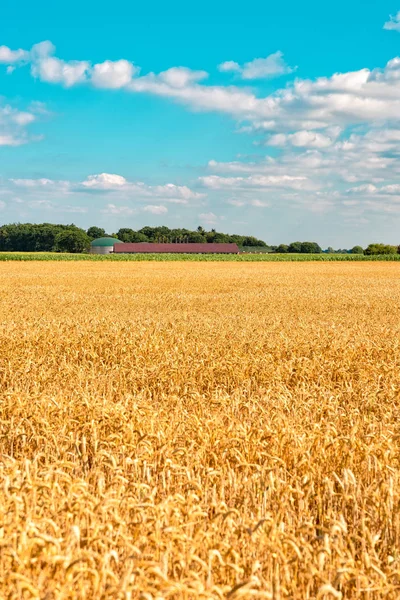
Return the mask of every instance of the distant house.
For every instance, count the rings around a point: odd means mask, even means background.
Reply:
[[[239,254],[239,249],[236,243],[152,243],[142,242],[140,243],[119,243],[114,245],[114,254],[129,253],[168,253],[191,254]]]

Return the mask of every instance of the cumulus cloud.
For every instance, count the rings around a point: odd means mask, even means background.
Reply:
[[[83,182],[76,182],[65,180],[54,180],[46,178],[30,179],[12,179],[8,180],[14,185],[26,189],[55,190],[72,193],[87,193],[93,192],[106,194],[110,193],[121,194],[131,198],[145,199],[154,198],[168,202],[185,204],[192,200],[204,198],[204,194],[195,192],[186,186],[180,186],[170,183],[152,186],[141,182],[130,182],[125,177],[115,174],[102,173],[95,175],[89,175]]]
[[[218,112],[230,115],[239,123],[240,131],[262,135],[259,146],[275,147],[272,155],[258,161],[242,159],[224,163],[209,161],[210,173],[199,179],[199,184],[222,200],[239,208],[250,206],[260,208],[268,204],[293,202],[315,212],[330,210],[332,206],[355,210],[379,204],[387,211],[398,201],[400,172],[400,58],[394,57],[380,68],[341,73],[309,80],[297,79],[289,85],[266,96],[246,88],[230,85],[209,85],[205,71],[179,66],[157,73],[141,74],[137,66],[125,59],[94,64],[86,60],[70,61],[57,57],[52,42],[43,42],[28,50],[12,50],[4,45],[0,49],[0,61],[12,70],[30,62],[32,74],[39,79],[68,87],[83,84],[98,88],[123,89],[132,93],[144,93],[164,97],[183,104],[194,110]],[[125,199],[123,206],[109,204],[116,210],[128,208],[127,201],[133,200],[151,207],[158,207],[168,203],[199,204],[204,196],[186,186],[169,183],[162,185],[149,185],[139,181],[131,181],[118,174],[99,173],[79,182],[47,182],[36,180],[36,184],[26,184],[25,190],[65,190],[59,193],[102,194]],[[18,145],[30,139],[27,130],[39,117],[39,112],[32,109],[22,110],[0,107],[0,145]],[[280,52],[266,58],[256,59],[245,64],[229,61],[219,66],[220,71],[236,73],[243,81],[275,76],[289,69]],[[390,19],[387,29],[398,29],[400,18],[398,14]],[[23,188],[23,184],[9,183]]]
[[[20,179],[10,179],[9,181],[16,186],[22,188],[36,190],[38,189],[43,190],[53,191],[55,190],[59,191],[63,190],[65,191],[69,190],[70,186],[70,182],[62,180],[54,180],[46,178],[30,179]]]
[[[240,72],[241,70],[240,64],[234,61],[226,61],[218,65],[218,70],[221,72]]]
[[[68,88],[87,80],[88,73],[90,65],[87,61],[71,61],[67,62],[51,55],[43,55],[32,63],[31,71],[33,76],[45,82],[63,85]]]
[[[3,106],[0,105],[0,146],[19,146],[26,143],[32,139],[36,139],[29,136],[28,128],[33,122],[37,120],[38,115],[33,106],[31,110],[22,111],[7,104]]]
[[[195,192],[186,186],[180,186],[170,183],[159,185],[151,186],[141,182],[131,182],[122,176],[114,174],[103,173],[95,175],[91,175],[84,181],[79,186],[88,191],[97,192],[115,192],[124,193],[132,197],[149,198],[149,197],[162,199],[167,202],[182,204],[186,204],[190,201],[194,200],[198,200],[204,197],[204,194]]]
[[[382,186],[377,186],[371,183],[363,184],[362,185],[350,188],[346,191],[350,194],[363,195],[393,196],[398,196],[400,200],[400,184],[390,184]]]
[[[349,193],[356,194],[362,193],[360,194],[369,194],[367,195],[375,194],[378,188],[375,185],[371,184],[364,184],[359,186],[350,188],[346,191]]]
[[[167,213],[168,211],[167,207],[166,207],[162,205],[148,205],[143,208],[144,212],[149,212],[152,214],[159,215]]]
[[[387,30],[391,30],[398,31],[400,32],[400,11],[394,16],[390,15],[390,17],[389,21],[385,22],[383,28]]]
[[[30,51],[20,50],[13,51],[5,46],[0,46],[0,63],[8,64],[8,72],[12,72],[18,64],[30,63],[32,76],[45,82],[62,85],[67,88],[87,82],[97,88],[117,89],[127,86],[135,75],[139,73],[139,68],[132,63],[124,59],[113,61],[108,60],[93,65],[89,60],[73,60],[67,61],[55,56],[56,47],[48,40],[34,45]]]
[[[91,81],[94,86],[100,88],[108,88],[112,89],[123,88],[131,81],[134,74],[139,72],[139,69],[127,60],[110,61],[108,60],[102,63],[95,64],[91,73]]]
[[[62,201],[64,207],[66,199],[79,198],[87,202],[89,195],[100,199],[112,196],[118,200],[122,199],[127,203],[120,205],[116,202],[109,202],[100,212],[111,215],[124,215],[128,216],[140,212],[162,215],[168,212],[167,204],[171,203],[185,205],[192,201],[204,197],[204,195],[193,191],[188,186],[180,186],[170,183],[163,185],[148,185],[141,182],[132,182],[120,175],[114,174],[103,173],[95,175],[89,175],[84,181],[80,182],[65,180],[56,180],[48,178],[15,178],[0,182],[0,194],[7,195],[11,197],[23,196],[28,203],[30,207],[51,207],[54,199]]]
[[[70,214],[84,214],[88,212],[88,208],[84,206],[65,204],[64,202],[58,203],[53,201],[49,199],[38,199],[40,200],[32,199],[34,200],[28,198],[27,201],[24,201],[19,198],[13,199],[13,202],[24,205],[24,208],[34,209],[35,211],[40,210],[48,212],[63,214],[63,213]]]
[[[241,199],[231,198],[227,200],[226,199],[226,204],[240,208],[244,206],[250,206],[258,208],[266,208],[270,206],[269,202],[258,199]]]
[[[81,61],[77,60],[71,61],[65,61],[54,56],[55,50],[55,46],[49,41],[43,41],[33,46],[29,53],[31,65],[31,72],[34,77],[46,82],[56,84],[60,84],[68,88],[82,82],[86,81],[90,65],[88,61]]]
[[[273,135],[268,139],[267,144],[271,146],[281,146],[291,145],[297,147],[320,148],[324,148],[332,145],[340,131],[339,127],[336,135],[329,136],[325,134],[313,131],[306,131],[306,130],[295,132],[291,134],[277,134]]]
[[[102,213],[112,215],[120,215],[131,216],[131,215],[136,213],[138,211],[137,210],[131,207],[125,206],[117,206],[114,204],[111,203],[107,204],[105,208],[100,211]]]
[[[117,61],[106,61],[93,65],[87,60],[67,61],[55,56],[55,48],[48,40],[32,47],[31,51],[2,49],[3,62],[9,66],[18,65],[22,58],[30,61],[32,74],[42,80],[70,87],[82,83],[103,88],[122,88],[135,93],[147,93],[167,97],[183,103],[196,110],[224,112],[240,120],[250,122],[250,130],[263,129],[276,133],[286,133],[296,136],[287,140],[294,143],[306,132],[315,131],[324,136],[323,129],[334,125],[347,126],[354,123],[381,122],[398,119],[400,105],[400,58],[394,58],[382,69],[363,69],[353,72],[337,73],[330,77],[322,77],[315,80],[296,80],[289,86],[265,97],[259,97],[249,90],[230,86],[208,85],[205,81],[208,74],[204,71],[195,71],[185,67],[173,67],[158,74],[139,75],[139,67],[124,59]],[[237,72],[245,80],[274,76],[293,70],[285,64],[281,51],[264,58],[258,58],[242,65],[233,61],[222,63],[219,70]],[[314,142],[314,148],[329,142],[324,137],[317,137]]]
[[[158,76],[153,74],[148,75],[147,77],[154,80],[159,80],[172,87],[180,89],[184,88],[191,84],[201,81],[207,78],[208,76],[207,72],[203,71],[194,71],[185,67],[173,67],[161,73]]]
[[[81,185],[86,188],[90,189],[105,190],[113,190],[120,189],[128,184],[127,180],[122,176],[114,174],[103,173],[95,175],[89,175],[87,179],[83,181]]]
[[[16,63],[20,63],[28,60],[29,56],[29,52],[21,49],[16,50],[12,50],[8,47],[3,44],[0,48],[0,64],[13,65]]]
[[[213,160],[209,161],[208,168],[212,174],[202,184],[217,191],[220,196],[228,195],[225,202],[239,208],[250,206],[253,199],[268,203],[275,207],[284,206],[288,209],[305,210],[318,214],[334,210],[343,220],[355,218],[360,220],[370,213],[376,215],[377,207],[381,207],[383,215],[395,212],[400,204],[400,129],[375,126],[369,129],[363,128],[341,132],[341,139],[320,148],[311,148],[286,144],[275,157],[267,156],[256,161],[243,159],[224,163]],[[282,180],[282,186],[270,186],[271,177],[289,176],[306,178],[306,182],[297,188],[292,186],[293,182]],[[339,132],[330,131],[330,137],[335,135]]]
[[[230,199],[226,200],[226,204],[228,204],[237,207],[242,207],[246,205],[246,202],[243,200],[238,199],[234,198],[228,198]]]
[[[206,83],[207,73],[183,67],[173,67],[162,72],[140,75],[138,67],[124,59],[93,64],[86,60],[68,61],[55,56],[55,47],[47,41],[36,45],[28,52],[33,75],[44,81],[61,84],[67,87],[83,83],[101,88],[121,88],[134,93],[146,93],[166,97],[187,105],[191,109],[227,113],[245,124],[249,131],[260,130],[269,131],[273,134],[286,133],[296,137],[288,138],[288,143],[294,143],[308,132],[315,131],[322,136],[307,142],[317,147],[329,143],[323,130],[334,125],[344,128],[357,123],[381,123],[397,120],[400,113],[400,58],[391,59],[384,68],[371,70],[367,69],[308,80],[297,79],[289,86],[263,97],[257,95],[250,90],[234,86],[210,85]],[[282,74],[292,68],[285,64],[281,53],[277,52],[265,58],[258,58],[242,65],[231,60],[219,66],[221,70],[236,72],[245,80]],[[4,52],[5,59],[14,60],[14,55]]]
[[[305,177],[300,176],[278,175],[251,175],[247,177],[222,177],[215,174],[210,176],[204,176],[199,178],[203,185],[214,190],[229,189],[236,189],[257,188],[255,189],[272,188],[301,189],[305,189],[313,187],[312,182]]]
[[[293,68],[286,64],[281,51],[278,51],[264,58],[258,58],[246,63],[242,67],[239,63],[232,61],[227,61],[219,65],[218,68],[221,72],[232,72],[237,73],[245,80],[251,80],[276,77],[292,73],[297,67]]]
[[[173,85],[160,74],[134,78],[127,89],[136,92],[144,92],[171,98],[188,105],[195,110],[207,110],[227,113],[240,120],[250,122],[252,128],[263,128],[283,132],[321,130],[334,126],[346,127],[353,123],[384,122],[398,119],[400,107],[400,79],[397,79],[400,72],[400,59],[393,59],[381,70],[362,69],[356,72],[338,73],[328,78],[319,78],[315,80],[297,80],[291,85],[265,97],[258,97],[250,91],[231,86],[218,86],[206,85],[193,80],[180,87]]]
[[[270,203],[256,199],[252,200],[251,200],[249,204],[254,207],[261,208],[266,208],[270,206]]]

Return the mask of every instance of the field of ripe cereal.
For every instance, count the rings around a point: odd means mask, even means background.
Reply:
[[[275,600],[396,599],[400,597],[400,267],[397,263],[60,262],[4,262],[0,264],[0,598],[8,600],[143,600],[268,599]]]

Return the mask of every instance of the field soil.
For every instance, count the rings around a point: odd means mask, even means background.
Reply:
[[[290,263],[2,262],[0,270],[0,598],[57,600],[270,599],[399,599],[400,590],[400,263]]]

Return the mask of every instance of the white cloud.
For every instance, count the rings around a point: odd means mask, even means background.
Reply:
[[[11,65],[22,62],[28,60],[29,56],[29,52],[21,49],[16,50],[12,50],[8,47],[3,45],[0,48],[0,64],[4,64]]]
[[[37,210],[38,209],[47,211],[55,213],[67,213],[84,214],[88,212],[88,208],[83,206],[78,206],[63,204],[59,204],[48,199],[41,199],[39,200],[29,200],[26,204],[27,207]]]
[[[47,58],[49,56],[54,54],[56,49],[54,45],[48,40],[46,40],[33,45],[29,53],[31,62],[36,62],[43,58]]]
[[[33,46],[30,52],[31,68],[31,72],[34,77],[46,82],[56,84],[60,84],[68,88],[87,80],[90,64],[88,61],[81,61],[77,60],[71,61],[65,61],[54,56],[55,50],[55,46],[49,41],[44,41]]]
[[[245,201],[234,198],[229,198],[231,199],[226,200],[226,204],[228,204],[237,207],[242,207],[246,205],[246,203]]]
[[[225,113],[248,123],[249,130],[268,130],[274,133],[285,133],[293,135],[314,130],[324,137],[324,129],[334,125],[344,127],[360,123],[383,123],[397,120],[400,113],[400,58],[394,58],[382,69],[363,69],[353,72],[337,73],[330,77],[321,77],[314,80],[295,80],[291,85],[264,97],[257,95],[250,90],[231,86],[215,86],[203,83],[207,76],[206,71],[195,71],[185,67],[173,67],[158,74],[150,73],[139,77],[139,69],[127,60],[107,61],[94,66],[87,60],[66,61],[55,56],[52,43],[47,41],[34,46],[28,54],[33,75],[44,81],[60,84],[67,87],[82,83],[99,87],[122,88],[135,93],[147,93],[170,98],[187,105],[193,109]],[[278,52],[266,58],[258,58],[243,65],[230,61],[222,64],[220,69],[238,71],[242,78],[249,79],[278,75],[291,69],[284,63],[282,54]],[[315,140],[313,148],[329,142],[322,137]],[[14,60],[14,56],[4,52],[5,59]]]
[[[0,134],[0,146],[19,146],[27,142],[22,138],[15,137],[14,135],[10,134]]]
[[[390,184],[380,188],[380,192],[386,194],[390,194],[399,195],[400,197],[400,184]]]
[[[376,207],[381,207],[383,214],[397,213],[400,202],[400,130],[377,126],[371,129],[366,128],[356,129],[357,133],[343,132],[348,138],[320,148],[297,147],[289,144],[275,157],[268,156],[258,161],[236,161],[221,163],[213,160],[207,165],[212,173],[203,183],[218,191],[220,195],[236,193],[234,197],[229,197],[224,201],[239,208],[251,205],[251,201],[255,199],[276,207],[285,206],[287,209],[306,210],[313,213],[323,213],[335,210],[338,219],[348,220],[356,210],[356,219],[363,219],[362,215],[379,212]],[[270,177],[289,176],[306,178],[306,184],[291,189],[290,186],[255,186],[259,183],[271,183]],[[339,132],[327,130],[332,137]],[[349,189],[348,183],[354,184]]]
[[[290,134],[284,134],[282,133],[273,135],[268,139],[267,144],[271,146],[281,146],[291,145],[297,147],[320,148],[324,148],[332,145],[334,142],[337,136],[330,137],[321,133],[303,130]]]
[[[376,193],[378,188],[375,185],[371,184],[364,184],[359,186],[351,188],[346,191],[349,193],[360,193],[369,195],[374,194]]]
[[[239,73],[243,80],[250,80],[276,77],[292,73],[295,69],[287,65],[283,58],[283,54],[280,50],[264,58],[257,58],[240,66],[237,62],[231,61],[227,61],[219,65],[218,68],[221,72],[232,72]]]
[[[225,203],[230,205],[233,206],[240,208],[244,206],[250,206],[258,208],[265,208],[270,206],[270,203],[259,199],[241,199],[231,198],[225,201]]]
[[[94,86],[100,88],[108,88],[115,89],[125,87],[132,79],[133,75],[139,72],[139,69],[133,65],[133,64],[126,60],[110,61],[108,60],[102,63],[95,64],[91,73],[91,81]]]
[[[32,73],[40,79],[68,87],[82,83],[95,87],[124,89],[133,93],[145,93],[165,97],[184,104],[192,109],[228,114],[239,122],[241,131],[265,136],[258,145],[275,146],[274,154],[258,161],[246,159],[222,163],[210,160],[209,167],[211,174],[199,179],[199,183],[223,201],[238,207],[273,205],[287,203],[305,208],[314,212],[331,210],[332,205],[344,210],[373,210],[372,201],[388,213],[398,201],[400,173],[400,57],[392,58],[383,68],[358,70],[310,80],[297,79],[291,84],[267,96],[239,86],[208,85],[206,72],[177,66],[158,73],[140,74],[139,68],[128,60],[106,61],[94,65],[88,61],[66,61],[56,56],[54,46],[49,42],[42,42],[27,52],[1,47],[0,60],[12,69],[30,61]],[[130,181],[119,174],[99,173],[79,182],[52,182],[41,180],[25,187],[9,182],[9,186],[25,189],[27,194],[41,192],[81,194],[96,193],[114,195],[129,211],[128,200],[163,208],[165,203],[198,204],[204,196],[184,185],[171,184],[151,185],[138,181]],[[28,127],[40,117],[41,112],[30,107],[25,111],[0,106],[0,145],[19,145],[29,140]],[[235,72],[244,80],[273,76],[288,68],[280,52],[263,59],[256,59],[242,65],[231,60],[219,66],[221,71]],[[400,12],[387,28],[395,30],[400,22]],[[115,203],[114,210],[124,209]]]
[[[130,182],[125,177],[115,174],[102,173],[95,175],[89,175],[84,181],[79,183],[66,180],[54,180],[46,178],[30,179],[10,179],[9,181],[15,186],[22,188],[36,190],[47,190],[72,193],[82,193],[93,192],[106,194],[111,193],[120,194],[133,199],[137,198],[138,200],[145,199],[156,198],[165,202],[181,204],[185,204],[192,200],[202,199],[205,195],[192,191],[188,186],[180,186],[170,183],[152,186],[139,182]]]
[[[246,177],[223,177],[215,175],[200,177],[199,180],[207,187],[215,190],[232,189],[245,189],[252,188],[256,189],[271,188],[304,189],[313,187],[311,182],[305,177],[300,176],[278,175],[253,175]]]
[[[16,124],[21,126],[25,126],[31,123],[36,120],[36,117],[32,113],[26,112],[17,111],[13,114],[12,114],[11,118]]]
[[[81,83],[87,80],[87,74],[89,67],[89,63],[84,61],[74,61],[66,62],[55,57],[50,56],[40,60],[32,65],[32,72],[33,76],[38,78],[45,82],[64,85],[66,87],[70,87],[78,83]]]
[[[53,185],[55,182],[49,179],[42,178],[40,179],[10,179],[11,182],[17,186],[26,188],[39,187],[51,185]]]
[[[399,31],[400,33],[400,11],[394,16],[390,15],[390,20],[386,22],[385,23],[383,27],[384,29],[388,30],[392,30]]]
[[[149,212],[156,215],[159,215],[167,213],[168,211],[167,207],[160,205],[148,205],[143,208],[144,212]]]
[[[82,186],[90,189],[105,190],[114,190],[119,189],[127,185],[127,180],[122,176],[114,174],[102,173],[95,175],[89,175],[87,179],[81,183]]]
[[[263,208],[269,207],[270,205],[270,203],[256,199],[250,201],[250,205],[254,207]]]
[[[29,205],[39,207],[41,202],[44,207],[51,207],[54,199],[59,199],[77,197],[87,198],[89,194],[95,194],[100,197],[114,196],[129,201],[134,201],[134,206],[120,205],[113,202],[107,204],[105,208],[101,210],[104,214],[121,215],[131,215],[141,211],[159,215],[167,213],[168,209],[164,204],[169,203],[187,205],[192,200],[202,199],[205,195],[194,192],[187,186],[180,186],[170,183],[163,185],[150,186],[140,182],[131,182],[121,175],[102,173],[97,175],[90,175],[82,182],[77,182],[65,180],[55,180],[48,178],[15,178],[0,182],[0,194],[15,197],[15,193],[23,195],[30,201]],[[151,204],[151,200],[157,201]]]
[[[100,212],[105,214],[116,215],[124,215],[129,216],[136,213],[136,209],[130,207],[124,206],[117,206],[111,203],[106,205],[106,208],[101,210]]]
[[[151,186],[141,182],[130,182],[122,176],[114,174],[102,173],[95,175],[90,175],[86,180],[81,183],[81,187],[89,191],[98,192],[116,192],[123,193],[131,197],[146,198],[154,198],[163,199],[164,201],[179,204],[186,204],[192,200],[198,200],[204,197],[204,194],[199,193],[192,191],[188,186],[180,186],[170,183],[159,185]]]
[[[19,146],[26,143],[31,139],[28,134],[27,127],[37,119],[37,115],[30,111],[21,111],[9,105],[0,106],[0,146]]]
[[[234,61],[226,61],[218,65],[218,70],[221,72],[240,72],[241,70],[240,64]]]
[[[400,200],[400,184],[389,184],[384,186],[378,187],[372,183],[368,183],[355,187],[347,189],[347,193],[352,194],[364,195],[387,196],[398,196]]]
[[[181,89],[186,87],[189,85],[205,79],[208,77],[208,73],[204,71],[194,71],[185,67],[173,67],[157,75],[151,74],[145,77],[154,79],[158,79],[162,81],[173,88]]]

